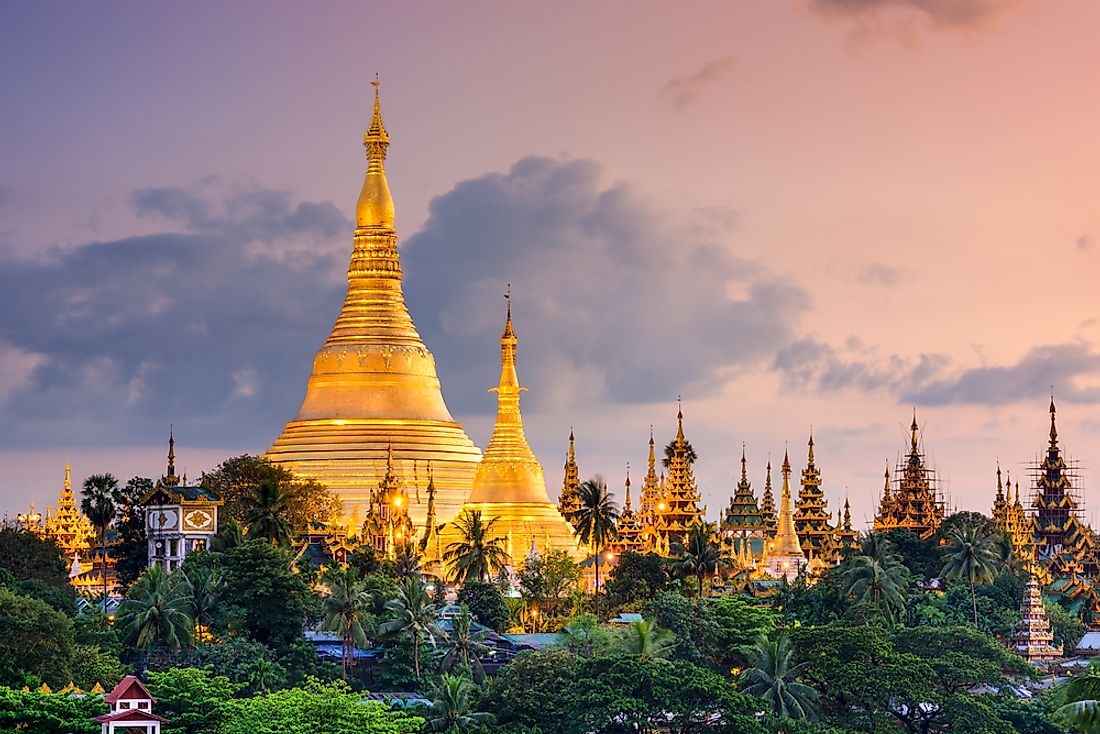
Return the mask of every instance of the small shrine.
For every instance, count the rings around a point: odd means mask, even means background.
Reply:
[[[103,699],[111,705],[111,711],[94,719],[101,727],[101,734],[122,734],[139,730],[145,734],[161,734],[161,724],[167,724],[167,720],[154,714],[152,710],[155,700],[146,688],[136,676],[128,675]]]
[[[1031,663],[1047,661],[1062,657],[1062,651],[1053,645],[1053,635],[1051,625],[1046,616],[1038,581],[1034,576],[1030,575],[1021,607],[1020,619],[1017,624],[1013,638],[1013,650]]]

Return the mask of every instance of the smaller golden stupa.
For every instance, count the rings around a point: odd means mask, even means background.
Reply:
[[[781,501],[776,534],[773,540],[766,544],[761,566],[766,573],[777,578],[784,578],[789,581],[793,580],[807,563],[806,557],[802,549],[792,518],[790,478],[791,468],[786,451],[782,468],[783,479]]]
[[[497,393],[498,409],[492,437],[475,471],[472,491],[461,512],[479,510],[486,521],[496,520],[493,528],[496,536],[506,538],[506,549],[514,563],[534,549],[543,552],[551,548],[565,550],[576,560],[581,560],[586,554],[576,541],[572,527],[549,497],[542,468],[526,441],[520,408],[520,393],[527,389],[520,386],[516,370],[517,339],[512,326],[509,294],[505,329],[501,337],[502,370],[498,386],[489,391]],[[457,526],[451,522],[441,532],[441,545],[444,550],[459,539]]]

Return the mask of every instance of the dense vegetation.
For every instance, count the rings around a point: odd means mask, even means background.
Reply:
[[[509,582],[489,520],[464,517],[463,541],[453,548],[459,612],[440,619],[444,580],[425,575],[411,546],[384,560],[368,549],[355,552],[344,567],[313,565],[288,542],[302,514],[332,511],[323,489],[294,482],[251,457],[237,457],[205,479],[233,497],[233,510],[214,544],[171,575],[155,569],[133,574],[116,620],[77,609],[55,544],[15,530],[0,531],[0,730],[95,732],[91,719],[108,708],[97,695],[73,695],[99,684],[108,689],[129,671],[141,674],[158,702],[156,711],[170,720],[165,734],[449,731],[558,734],[593,732],[717,732],[835,734],[861,732],[980,733],[1096,731],[1100,672],[1086,672],[1065,686],[1022,700],[1016,689],[1037,679],[1035,670],[1006,650],[1023,594],[1023,581],[997,551],[998,538],[971,513],[951,519],[940,536],[924,541],[898,531],[866,538],[843,562],[815,579],[757,589],[757,596],[711,593],[710,576],[730,562],[727,554],[699,527],[668,558],[627,552],[602,573],[599,599],[582,591],[581,571],[566,554],[550,552],[521,564]],[[516,655],[502,670],[492,651],[497,631],[557,632],[557,643]],[[594,483],[584,525],[590,543],[607,543],[605,498]],[[1074,644],[1084,626],[1065,609],[1049,607],[1058,644]],[[366,692],[412,692],[431,705],[389,704],[367,698]],[[339,652],[323,661],[303,632],[327,631]],[[645,621],[612,626],[607,621],[624,612],[640,612]],[[132,510],[116,511],[111,527],[132,523]]]

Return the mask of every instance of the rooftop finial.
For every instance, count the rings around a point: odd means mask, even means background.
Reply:
[[[174,441],[174,426],[170,424],[170,433],[169,446],[167,458],[168,459],[167,472],[167,477],[175,477],[175,467],[174,460],[175,462]]]

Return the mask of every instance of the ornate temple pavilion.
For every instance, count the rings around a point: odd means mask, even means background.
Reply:
[[[433,469],[435,511],[441,523],[452,518],[467,498],[481,453],[449,411],[443,397],[433,356],[415,328],[404,301],[392,199],[383,165],[390,139],[381,119],[376,81],[373,117],[364,137],[368,166],[356,210],[356,222],[345,303],[327,340],[315,357],[302,406],[267,452],[267,458],[301,476],[315,478],[342,498],[348,517],[365,517],[372,496],[387,473],[387,455],[392,445],[394,472],[408,480],[430,461]],[[425,522],[428,508],[424,493],[413,492],[408,514],[419,528]]]

